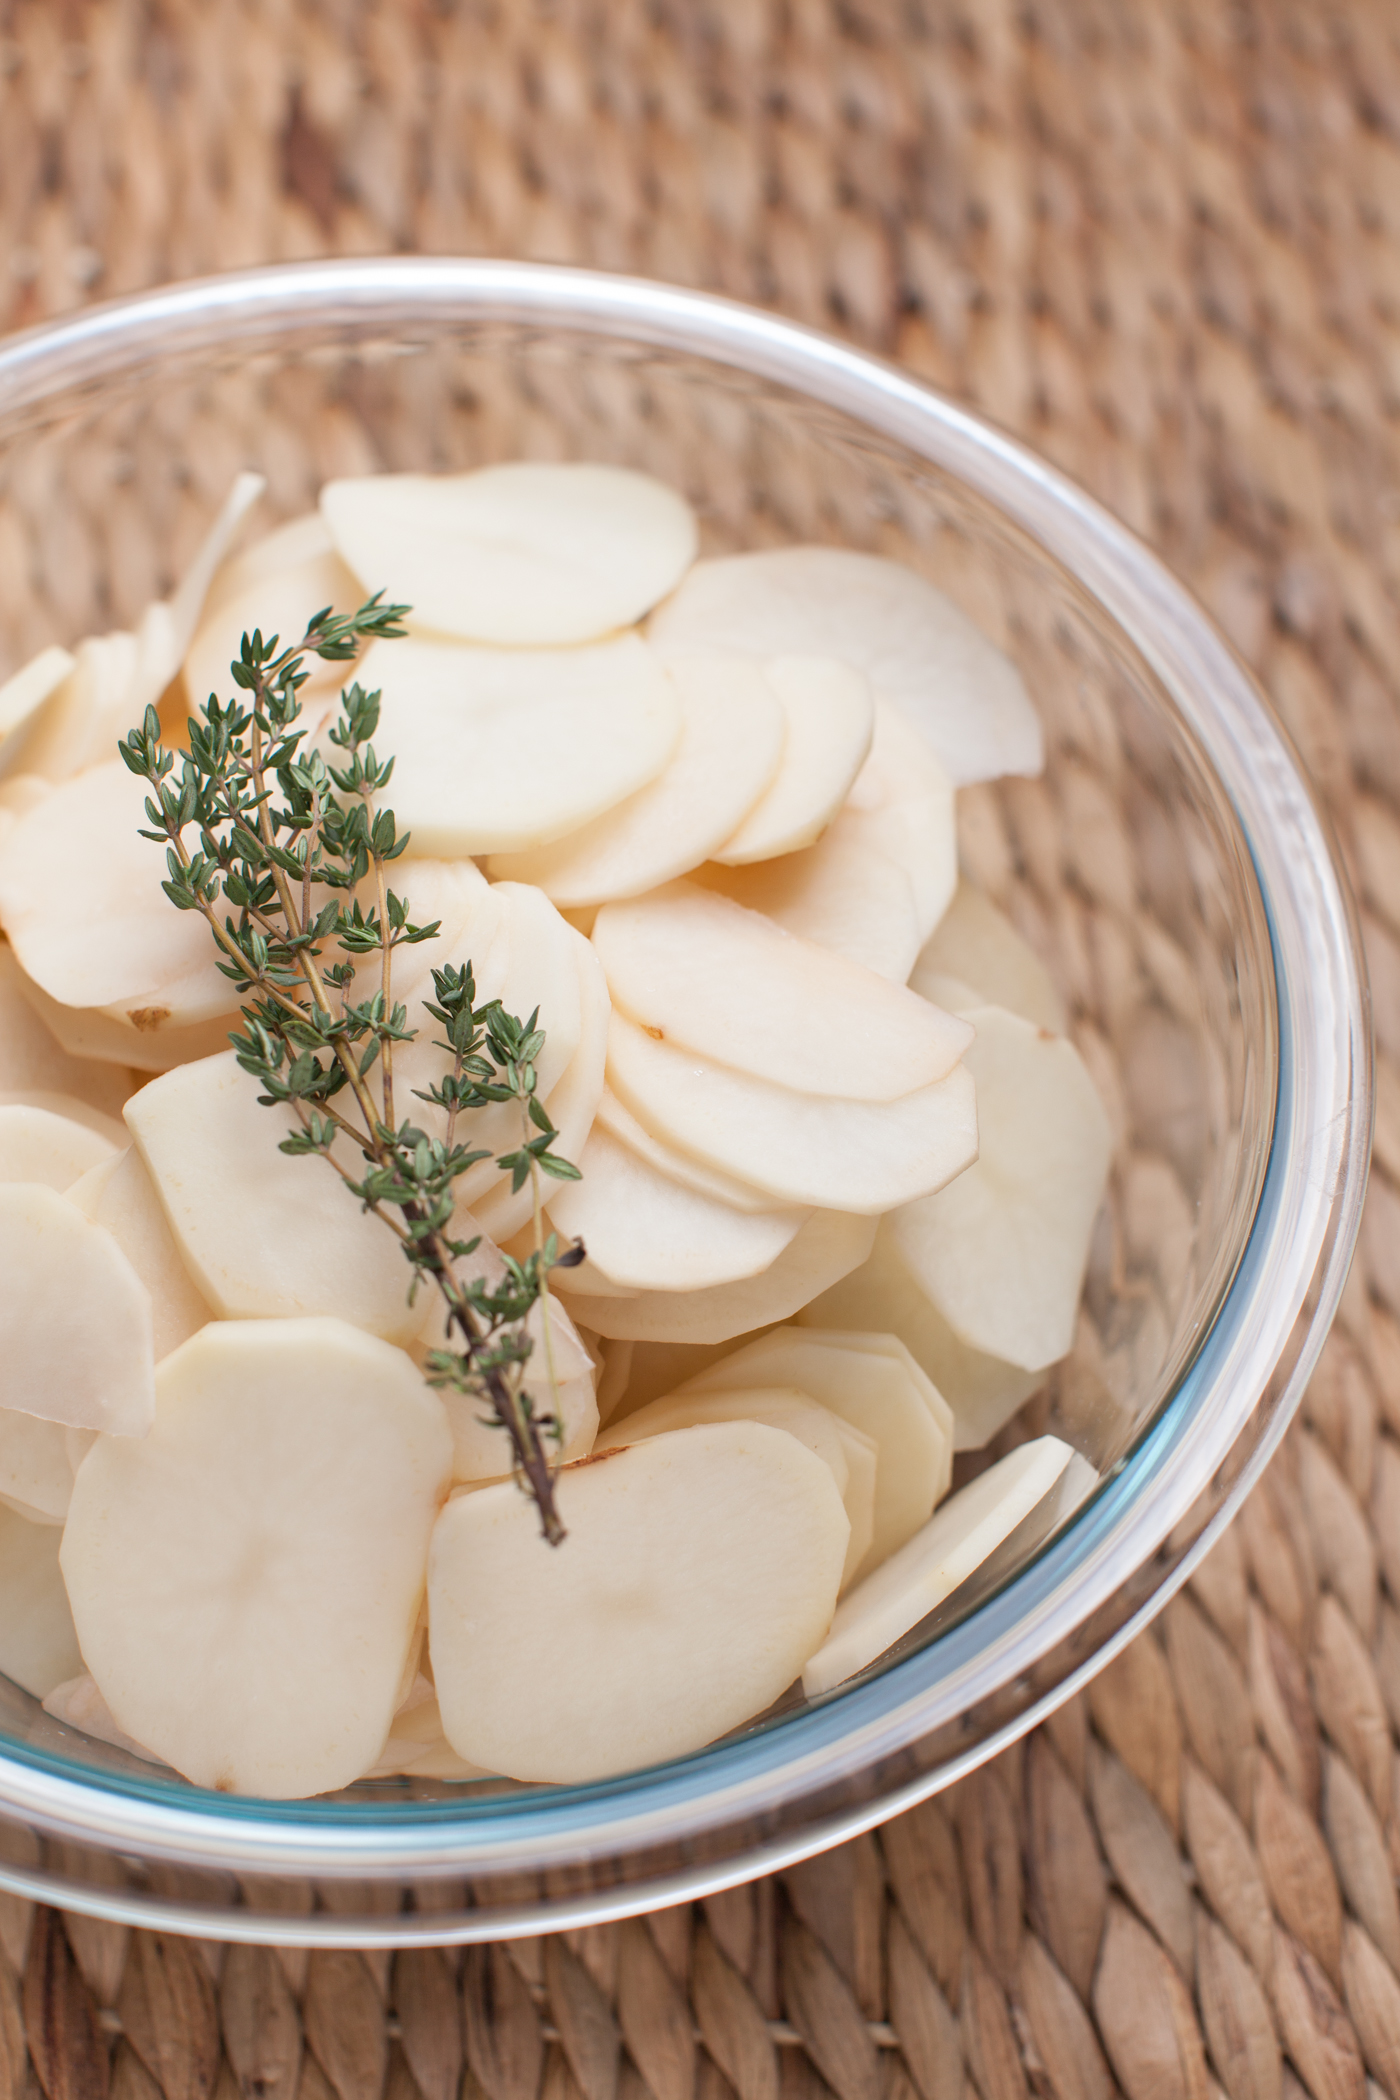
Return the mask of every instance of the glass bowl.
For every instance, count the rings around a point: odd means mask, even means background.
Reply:
[[[1290,1417],[1337,1304],[1359,1221],[1371,1126],[1367,996],[1352,910],[1324,829],[1292,754],[1255,684],[1189,595],[1129,533],[1031,452],[886,365],[758,311],[654,284],[506,262],[401,259],[313,264],[231,275],[97,308],[0,345],[0,677],[45,643],[132,622],[173,580],[240,467],[267,475],[266,522],[310,508],[325,477],[377,468],[444,470],[512,457],[613,459],[677,484],[697,507],[708,552],[816,540],[892,554],[944,587],[1021,666],[1048,733],[1045,777],[966,790],[959,800],[963,863],[1028,932],[1056,977],[1117,1134],[1112,1183],[1096,1230],[1076,1348],[1027,1409],[1032,1426],[1064,1433],[1091,1462],[1078,1493],[1042,1508],[985,1571],[871,1671],[821,1700],[796,1699],[696,1756],[586,1787],[388,1783],[291,1805],[212,1795],[64,1728],[0,1680],[0,1884],[78,1910],[220,1937],[349,1944],[498,1937],[621,1915],[722,1887],[841,1841],[947,1784],[1043,1717],[1134,1635],[1179,1585],[1260,1471]]]

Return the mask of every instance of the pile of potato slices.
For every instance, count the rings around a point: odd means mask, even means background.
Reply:
[[[697,560],[697,520],[673,489],[615,466],[518,464],[441,477],[382,475],[328,484],[315,513],[251,537],[260,479],[242,475],[174,597],[149,608],[137,631],[46,650],[0,688],[0,1566],[0,1668],[64,1723],[219,1790],[296,1799],[373,1777],[583,1782],[696,1751],[801,1686],[822,1694],[874,1664],[1024,1526],[1043,1522],[1084,1463],[1053,1436],[1020,1442],[952,1493],[954,1453],[985,1447],[1068,1348],[1111,1149],[1108,1124],[1046,973],[1007,919],[957,877],[956,790],[1043,764],[1042,730],[1014,666],[923,577],[875,555],[812,546]],[[354,675],[384,693],[377,749],[396,760],[389,798],[412,843],[394,884],[437,936],[397,957],[395,989],[423,1033],[395,1062],[401,1100],[436,1077],[431,970],[471,959],[480,995],[541,1016],[540,1092],[583,1179],[552,1188],[547,1222],[586,1245],[547,1308],[563,1436],[557,1503],[569,1536],[551,1549],[478,1408],[423,1382],[441,1320],[426,1294],[411,1306],[399,1246],[319,1162],[280,1153],[285,1128],[226,1047],[235,1001],[202,922],[169,906],[161,851],[138,836],[144,792],[114,748],[150,703],[176,742],[253,626],[291,640],[323,605],[347,613],[375,591],[412,606],[408,638],[372,644]],[[459,1184],[461,1233],[481,1232],[481,1269],[533,1246],[532,1200],[483,1161]],[[313,738],[329,725],[343,672],[316,662],[302,698]],[[513,1145],[505,1109],[483,1111],[472,1144]]]

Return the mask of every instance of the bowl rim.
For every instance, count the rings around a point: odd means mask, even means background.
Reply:
[[[1012,438],[888,363],[816,331],[727,299],[648,281],[553,265],[441,257],[395,257],[288,264],[229,273],[105,303],[0,341],[0,425],[51,398],[196,350],[270,347],[299,324],[352,340],[381,327],[523,324],[699,356],[834,408],[971,486],[1076,578],[1141,653],[1207,752],[1242,828],[1267,914],[1277,990],[1279,1052],[1273,1145],[1243,1260],[1186,1375],[1116,1475],[1032,1564],[937,1641],[937,1681],[922,1652],[767,1731],[709,1748],[700,1790],[692,1758],[589,1787],[450,1803],[257,1802],[80,1774],[77,1765],[6,1741],[0,1751],[0,1810],[36,1828],[133,1854],[255,1873],[367,1877],[527,1872],[769,1822],[776,1834],[724,1868],[699,1857],[665,1878],[546,1903],[554,1926],[699,1894],[847,1838],[948,1784],[1033,1725],[1113,1657],[1183,1582],[1262,1470],[1296,1406],[1340,1299],[1360,1223],[1371,1137],[1369,1002],[1355,913],[1327,831],[1294,754],[1254,679],[1189,592],[1150,549],[1069,478]],[[934,1766],[819,1820],[790,1828],[781,1810],[853,1770],[872,1767],[1044,1664],[1048,1655],[1064,1659],[1019,1710]],[[259,1915],[242,1936],[383,1944],[388,1921],[290,1921],[284,1934]],[[516,1914],[473,1913],[481,1929],[452,1934],[431,1917],[432,1937],[496,1937],[539,1929],[540,1906]],[[210,1914],[144,1902],[131,1919],[210,1931]],[[1074,1633],[1118,1602],[1125,1608],[1090,1654],[1075,1654]],[[0,1884],[52,1894],[19,1868],[0,1867]],[[1147,1478],[1154,1484],[1150,1524],[1137,1507]],[[231,1937],[239,1913],[218,1914],[218,1931]],[[58,1883],[64,1903],[84,1907],[81,1895]]]

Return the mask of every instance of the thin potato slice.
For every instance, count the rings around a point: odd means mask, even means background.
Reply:
[[[188,646],[183,663],[183,697],[189,710],[201,709],[212,692],[226,700],[234,690],[229,664],[239,657],[243,632],[260,629],[268,639],[275,633],[286,647],[300,639],[312,617],[325,606],[342,615],[353,612],[368,594],[338,555],[319,515],[283,526],[222,567],[212,581],[203,619]],[[346,682],[347,665],[309,656],[304,667],[310,674],[301,691],[302,704],[311,715]],[[183,730],[184,722],[167,725],[171,731]]]
[[[535,883],[560,906],[583,906],[643,894],[695,868],[725,842],[772,781],[783,755],[787,721],[780,702],[757,668],[733,660],[679,659],[667,667],[681,701],[681,738],[668,764],[653,780],[582,828],[536,851],[492,856],[492,877]]]
[[[56,1686],[81,1672],[83,1665],[59,1563],[60,1533],[54,1526],[31,1523],[8,1507],[0,1507],[0,1671],[32,1696],[42,1701]]]
[[[793,1208],[754,1213],[734,1209],[671,1180],[605,1130],[595,1127],[578,1161],[583,1180],[556,1185],[549,1193],[549,1219],[566,1238],[582,1238],[588,1259],[578,1270],[560,1270],[557,1283],[565,1292],[597,1290],[597,1281],[642,1290],[689,1291],[740,1280],[766,1270],[795,1236],[811,1212]]]
[[[664,1142],[689,1151],[706,1164],[765,1189],[778,1201],[875,1215],[944,1186],[977,1156],[977,1110],[972,1079],[965,1066],[955,1065],[945,1078],[889,1102],[824,1098],[726,1069],[658,1040],[614,1011],[609,1030],[607,1077],[616,1096]]]
[[[680,701],[660,661],[634,633],[570,650],[500,650],[415,638],[372,643],[358,670],[360,683],[383,691],[379,745],[395,754],[392,806],[416,853],[446,858],[531,851],[582,827],[653,780],[670,761],[681,735]]]
[[[957,883],[957,845],[953,782],[917,729],[887,700],[876,703],[874,733],[870,753],[826,837],[834,845],[888,858],[903,871],[910,884],[919,939],[926,940],[947,909]]]
[[[123,1066],[69,1054],[38,1014],[26,991],[22,971],[10,947],[0,942],[0,1088],[7,1092],[57,1091],[74,1097],[116,1119],[134,1087],[131,1071]]]
[[[920,729],[958,786],[1008,773],[1035,774],[1044,766],[1042,727],[1016,668],[951,600],[915,572],[882,557],[830,547],[810,546],[768,550],[697,563],[673,597],[653,615],[648,632],[668,652],[695,647],[767,657],[798,649],[838,657],[863,671],[879,693],[897,704]]]
[[[465,1782],[494,1776],[460,1758],[448,1742],[442,1724],[435,1687],[427,1677],[419,1673],[407,1699],[396,1712],[390,1732],[376,1762],[361,1777],[370,1781],[402,1776]]]
[[[976,1004],[1000,1006],[1055,1034],[1066,1034],[1067,1018],[1064,1004],[1045,966],[1008,919],[981,890],[966,882],[959,885],[949,906],[920,955],[909,979],[912,988],[939,1004],[935,981],[941,978],[959,979],[974,991]]]
[[[43,1185],[16,1183],[0,1186],[0,1274],[6,1282],[0,1305],[0,1358],[5,1364],[4,1393],[6,1408],[59,1423],[123,1437],[141,1437],[149,1426],[155,1402],[151,1297],[113,1236],[60,1194]]]
[[[648,896],[603,907],[591,937],[605,969],[614,1006],[659,1044],[694,1052],[732,1070],[807,1095],[887,1103],[946,1078],[972,1038],[969,1026],[831,950],[786,932],[764,916],[690,882],[678,881]]]
[[[827,1639],[805,1665],[801,1679],[809,1696],[827,1691],[868,1666],[914,1627],[976,1570],[1054,1487],[1073,1456],[1069,1446],[1048,1435],[1016,1449],[950,1498],[903,1548],[853,1588],[839,1605]]]
[[[316,1794],[348,1784],[375,1760],[388,1734],[419,1612],[428,1539],[448,1484],[452,1443],[440,1403],[402,1352],[337,1320],[211,1324],[161,1365],[155,1425],[143,1443],[101,1439],[80,1466],[64,1536],[62,1564],[84,1657],[120,1728],[199,1785],[281,1799]]]
[[[0,1409],[0,1503],[33,1523],[62,1527],[71,1499],[74,1474],[67,1433],[62,1423],[6,1407]]]
[[[865,1259],[873,1242],[876,1219],[818,1208],[766,1272],[742,1281],[690,1292],[643,1292],[634,1297],[572,1295],[569,1306],[577,1321],[602,1336],[651,1342],[699,1344],[723,1343],[762,1326],[787,1319],[838,1278]]]
[[[541,1548],[536,1514],[512,1484],[487,1488],[450,1503],[435,1528],[429,1560],[430,1646],[443,1723],[454,1749],[471,1762],[525,1781],[584,1782],[689,1753],[760,1712],[786,1688],[824,1636],[835,1604],[850,1528],[829,1468],[789,1434],[754,1423],[719,1423],[670,1432],[564,1470],[557,1483],[558,1507],[569,1536],[557,1554]]]
[[[869,752],[873,726],[872,695],[867,681],[848,664],[817,656],[781,655],[762,666],[766,681],[784,709],[786,732],[781,762],[773,782],[728,839],[714,849],[713,858],[725,864],[739,865],[797,851],[815,841],[837,812]]]
[[[69,1007],[55,1000],[20,971],[17,981],[20,992],[68,1057],[143,1075],[165,1071],[177,1065],[215,1054],[227,1046],[230,1030],[238,1025],[233,1011],[187,1027],[169,1027],[165,1008],[138,1008],[130,1018],[117,1018],[98,1009]]]
[[[694,559],[697,527],[689,507],[673,489],[647,475],[609,465],[515,462],[450,476],[392,474],[329,482],[321,492],[321,510],[338,549],[356,575],[412,608],[413,626],[480,642],[534,647],[586,642],[635,622],[673,588]]]
[[[919,951],[920,936],[911,883],[902,866],[860,842],[838,836],[839,819],[814,845],[794,854],[731,869],[715,863],[695,871],[691,880],[771,919],[790,934],[829,949],[892,983],[903,985]]]
[[[165,1765],[154,1754],[119,1728],[106,1701],[91,1675],[85,1671],[57,1685],[42,1701],[45,1712],[61,1724],[121,1750],[149,1764]]]
[[[0,685],[0,777],[8,777],[25,768],[27,732],[44,704],[63,684],[75,667],[77,659],[68,651],[55,644],[44,649]]]
[[[750,1185],[712,1169],[677,1148],[664,1143],[642,1125],[605,1085],[597,1109],[597,1125],[672,1181],[734,1209],[757,1213],[772,1208],[772,1198]]]
[[[62,1121],[80,1126],[105,1141],[110,1148],[123,1149],[126,1142],[126,1129],[121,1120],[77,1096],[42,1088],[0,1091],[0,1108],[22,1108],[40,1111]]]
[[[118,1150],[117,1140],[88,1121],[49,1107],[42,1096],[35,1100],[16,1100],[0,1103],[0,1185],[32,1183],[60,1192]],[[111,1131],[120,1134],[121,1126],[111,1122]]]
[[[178,1251],[167,1220],[138,1150],[130,1146],[88,1171],[66,1191],[67,1198],[93,1222],[109,1231],[151,1297],[154,1357],[157,1364],[214,1316],[191,1278]]]

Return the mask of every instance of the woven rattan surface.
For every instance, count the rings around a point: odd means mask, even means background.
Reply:
[[[563,0],[0,0],[0,326],[15,327],[101,295],[254,260],[409,248],[577,260],[731,291],[873,344],[1028,437],[1164,550],[1263,675],[1330,809],[1361,899],[1380,1049],[1377,1169],[1346,1309],[1287,1444],[1234,1528],[1157,1625],[1053,1721],[950,1795],[785,1876],[645,1920],[498,1948],[374,1956],[193,1945],[0,1901],[0,2098],[38,2085],[54,2100],[119,2091],[123,2100],[452,2098],[465,2078],[472,2100],[590,2100],[836,2095],[1139,2100],[1361,2098],[1368,2079],[1400,2100],[1400,645],[1400,13],[1395,0],[1298,0]]]

